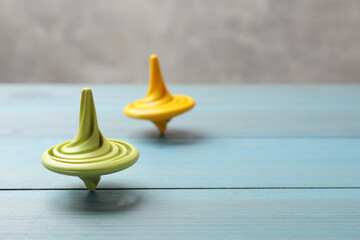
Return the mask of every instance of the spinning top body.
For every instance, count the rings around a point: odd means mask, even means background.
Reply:
[[[137,161],[139,154],[137,149],[129,143],[111,139],[107,139],[103,136],[98,127],[96,112],[91,89],[85,87],[82,92],[80,108],[79,129],[73,140],[58,144],[46,150],[43,154],[41,159],[44,166],[48,169],[57,173],[80,177],[84,182],[87,188],[91,191],[95,189],[102,175],[113,173],[129,167]]]
[[[149,88],[146,97],[142,99],[135,101],[131,103],[125,107],[124,112],[127,116],[134,118],[142,119],[146,119],[152,121],[158,128],[161,133],[165,133],[167,124],[172,118],[189,110],[195,105],[195,101],[190,97],[182,95],[172,95],[167,89],[163,80],[158,59],[156,55],[152,55],[150,58],[150,71]]]

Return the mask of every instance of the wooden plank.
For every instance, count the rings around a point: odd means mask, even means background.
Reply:
[[[173,135],[178,133],[186,138],[199,137],[215,138],[222,137],[338,137],[360,137],[360,112],[272,112],[230,112],[222,113],[218,112],[208,113],[200,113],[195,111],[190,114],[179,117],[170,122],[168,133]],[[78,127],[78,112],[64,113],[41,113],[23,112],[21,113],[5,113],[0,121],[0,137],[7,138],[27,137],[28,138],[72,138],[76,132]],[[127,118],[120,112],[116,113],[112,112],[106,113],[98,111],[101,130],[107,133],[106,136],[114,138],[114,135],[121,133],[121,138],[144,138],[144,135],[154,135],[158,132],[151,122],[142,120],[135,120]]]
[[[128,141],[139,148],[141,155],[139,162],[133,167],[121,173],[104,177],[100,186],[108,187],[285,187],[358,186],[359,178],[355,171],[358,167],[359,153],[358,147],[360,134],[359,86],[294,87],[278,86],[212,86],[174,87],[180,92],[188,92],[199,100],[198,105],[193,111],[171,121],[166,139],[160,139],[154,126],[148,122],[126,118],[122,112],[123,105],[139,91],[146,91],[146,86],[107,86],[95,85],[94,91],[98,108],[98,117],[101,129],[106,137]],[[78,106],[80,86],[58,85],[1,85],[0,92],[0,145],[2,157],[6,163],[0,166],[0,188],[82,187],[80,182],[70,177],[56,175],[47,171],[40,165],[39,158],[45,149],[57,143],[71,139],[77,131]]]
[[[189,113],[172,120],[169,125],[169,131],[182,132],[182,136],[188,138],[201,135],[208,138],[229,137],[354,137],[360,137],[360,86],[300,87],[272,86],[215,86],[176,87],[174,89],[180,92],[188,93],[197,100],[197,106]],[[9,138],[25,137],[34,138],[71,138],[76,131],[78,122],[78,107],[80,86],[58,85],[0,85],[0,137]],[[109,137],[113,137],[115,133],[121,133],[121,138],[143,138],[143,135],[156,133],[155,127],[148,121],[130,119],[123,115],[123,107],[133,99],[142,96],[147,87],[129,86],[94,86],[94,91],[100,125],[103,132]]]
[[[172,93],[177,94],[184,94],[194,97],[198,104],[196,108],[204,110],[268,110],[299,110],[336,109],[343,109],[343,108],[359,110],[360,96],[359,97],[360,85],[309,85],[305,86],[275,85],[170,85],[169,88]],[[14,84],[10,85],[4,84],[0,84],[0,111],[8,110],[15,111],[23,107],[27,107],[34,111],[42,111],[42,109],[52,111],[54,107],[61,110],[68,109],[72,109],[77,110],[81,88],[89,85],[40,85]],[[146,93],[147,89],[147,85],[91,85],[98,108],[109,108],[122,109],[125,105],[134,100],[143,97]]]
[[[245,112],[235,111],[221,112],[217,111],[201,112],[194,110],[193,112],[177,117],[170,122],[168,133],[173,135],[179,133],[185,138],[200,137],[212,138],[257,137],[360,137],[360,111],[336,111],[328,112],[324,111],[298,112],[293,111],[279,112],[274,111],[260,112]],[[78,126],[78,112],[35,112],[26,111],[13,113],[13,112],[2,113],[0,121],[0,137],[7,138],[16,138],[20,137],[33,138],[72,138],[76,133]],[[127,118],[122,114],[122,109],[118,109],[117,113],[113,111],[106,112],[98,111],[98,117],[101,130],[105,133],[107,137],[112,138],[120,133],[120,138],[144,138],[144,135],[153,134],[157,134],[157,130],[151,122],[147,121]]]
[[[360,138],[221,138],[217,139],[199,138],[171,138],[163,139],[150,137],[142,139],[123,139],[138,147],[140,154],[140,159],[134,166],[119,173],[103,176],[99,188],[152,188],[215,187],[360,187],[360,147]],[[52,139],[32,138],[6,139],[0,138],[1,165],[0,170],[0,188],[82,188],[83,184],[78,178],[56,174],[47,170],[41,165],[40,158],[44,150],[52,145],[67,140],[65,139]],[[114,137],[121,137],[120,133]]]
[[[122,239],[268,239],[360,239],[360,193],[359,189],[323,190],[316,189],[306,190],[217,190],[118,190],[98,191],[92,194],[85,191],[0,191],[0,239]]]

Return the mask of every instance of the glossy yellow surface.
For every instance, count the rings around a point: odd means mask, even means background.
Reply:
[[[189,110],[195,105],[195,101],[191,97],[183,95],[173,95],[168,91],[166,87],[162,76],[158,59],[156,55],[152,55],[150,58],[150,71],[149,88],[146,97],[142,99],[135,101],[131,103],[125,107],[124,112],[127,116],[134,118],[142,119],[146,119],[152,121],[158,128],[161,133],[165,133],[167,124],[172,118]]]
[[[50,148],[44,152],[41,159],[44,166],[48,169],[57,173],[68,175],[77,176],[81,178],[89,190],[94,190],[100,180],[99,176],[119,171],[131,166],[137,161],[139,154],[137,149],[129,143],[111,139],[106,139],[102,134],[98,127],[96,112],[92,93],[91,89],[85,87],[82,92],[80,108],[79,129],[73,140],[58,144]]]

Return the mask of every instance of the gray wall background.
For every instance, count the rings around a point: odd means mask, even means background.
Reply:
[[[354,0],[118,0],[0,0],[0,82],[32,82],[81,83],[85,82],[106,83],[148,83],[148,56],[153,53],[158,54],[165,79],[170,83],[360,83],[360,1]]]

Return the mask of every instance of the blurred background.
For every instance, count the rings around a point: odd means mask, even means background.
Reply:
[[[148,57],[155,52],[159,57],[164,77],[168,83],[289,83],[293,84],[314,83],[360,83],[360,1],[355,0],[108,0],[0,0],[0,82],[11,83],[148,83]]]

